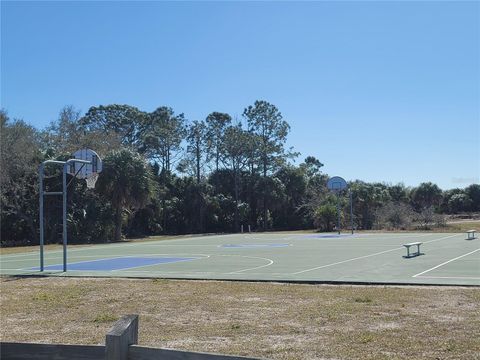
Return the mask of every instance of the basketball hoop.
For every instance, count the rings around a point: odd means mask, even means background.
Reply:
[[[333,192],[337,193],[340,192],[348,187],[347,182],[342,178],[338,176],[334,176],[327,181],[327,188]]]
[[[72,156],[74,157],[64,161],[50,160],[46,160],[41,163],[39,170],[39,194],[40,200],[39,204],[40,230],[40,271],[44,272],[44,197],[51,195],[61,195],[63,199],[63,228],[62,232],[63,244],[63,271],[67,272],[67,240],[68,236],[67,229],[67,192],[68,188],[67,179],[67,173],[76,178],[86,180],[87,188],[91,189],[94,188],[99,174],[102,170],[102,161],[96,152],[90,149],[82,149],[77,151]],[[61,165],[63,169],[62,174],[62,191],[50,192],[44,190],[43,180],[45,176],[44,169],[47,164],[54,164]]]
[[[84,162],[77,162],[73,161],[69,167],[69,173],[79,179],[85,179],[88,189],[93,189],[98,179],[99,174],[102,170],[102,161],[96,152],[90,149],[85,149],[77,150],[73,155],[74,159],[82,160]],[[86,160],[90,163],[85,163]]]
[[[343,178],[338,176],[334,176],[327,181],[327,187],[330,191],[334,192],[337,196],[337,222],[336,231],[337,229],[339,236],[340,234],[340,228],[341,224],[340,219],[340,193],[344,190],[348,188],[347,182]],[[353,225],[352,227],[352,234],[353,232]]]
[[[85,178],[86,184],[88,189],[92,189],[94,188],[99,176],[99,173],[92,173],[90,176]]]

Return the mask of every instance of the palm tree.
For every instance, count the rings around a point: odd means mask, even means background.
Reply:
[[[110,200],[115,211],[115,232],[114,237],[115,241],[121,240],[121,233],[123,218],[123,213],[126,208],[134,211],[145,207],[153,196],[155,191],[155,187],[152,172],[150,167],[143,157],[136,153],[126,149],[122,149],[111,153],[106,156],[103,163],[103,170],[98,179],[97,188],[100,193]]]

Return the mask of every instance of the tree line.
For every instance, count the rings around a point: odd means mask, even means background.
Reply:
[[[249,225],[255,230],[291,230],[316,228],[331,232],[336,221],[336,197],[326,189],[327,174],[322,171],[323,164],[316,157],[308,156],[297,166],[293,161],[301,155],[285,145],[291,127],[276,106],[265,101],[257,101],[243,110],[242,121],[235,120],[228,113],[212,112],[203,120],[188,121],[182,113],[176,113],[171,107],[163,106],[149,113],[129,105],[92,106],[84,115],[70,105],[62,109],[57,119],[44,129],[37,129],[22,120],[10,118],[5,110],[0,111],[1,129],[0,179],[1,193],[1,245],[38,244],[38,165],[46,159],[67,160],[74,151],[85,147],[94,149],[103,160],[104,167],[94,190],[87,189],[84,181],[69,177],[68,200],[68,222],[69,240],[77,242],[119,241],[123,237],[139,237],[160,234],[238,232],[242,225]],[[443,214],[480,211],[480,185],[474,184],[464,189],[441,190],[437,185],[428,182],[412,188],[399,184],[369,183],[357,180],[349,183],[354,199],[354,221],[356,229],[427,227],[444,222]],[[45,200],[45,227],[47,244],[61,240],[61,199],[49,196]],[[44,187],[48,191],[61,191],[60,168],[47,167]],[[341,207],[348,209],[348,197],[341,196]],[[349,212],[345,211],[341,222],[350,223]]]

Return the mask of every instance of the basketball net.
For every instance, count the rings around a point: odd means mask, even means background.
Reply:
[[[99,173],[92,173],[89,177],[85,178],[87,187],[89,189],[93,189],[95,186],[96,182],[98,179]]]

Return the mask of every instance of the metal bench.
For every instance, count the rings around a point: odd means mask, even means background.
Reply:
[[[471,240],[477,238],[475,237],[476,231],[477,230],[471,230],[467,231],[467,240]]]
[[[421,255],[420,249],[420,245],[424,243],[421,242],[415,242],[411,243],[403,244],[404,248],[405,246],[407,250],[407,253],[406,258],[408,258]],[[412,247],[413,246],[417,246],[417,248],[416,252],[410,252],[410,247]]]

